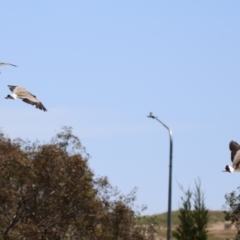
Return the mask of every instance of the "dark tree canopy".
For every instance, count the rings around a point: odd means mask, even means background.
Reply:
[[[19,139],[14,141],[6,137],[1,132],[0,136],[0,239],[66,239],[103,240],[124,240],[137,239],[135,240],[153,239],[154,229],[146,234],[147,230],[142,226],[136,226],[136,219],[138,212],[134,211],[135,189],[129,195],[125,196],[121,195],[116,188],[111,186],[106,177],[95,178],[93,173],[88,166],[88,155],[77,137],[72,134],[72,129],[67,127],[63,127],[62,132],[58,133],[49,144],[32,143]]]

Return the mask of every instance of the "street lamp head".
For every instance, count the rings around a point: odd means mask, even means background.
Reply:
[[[151,118],[155,118],[152,113],[151,111],[147,117]]]

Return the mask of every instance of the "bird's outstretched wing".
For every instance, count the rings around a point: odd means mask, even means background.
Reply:
[[[229,149],[232,151],[236,151],[240,149],[240,145],[236,142],[235,141],[231,141],[229,145]]]
[[[28,99],[25,98],[21,100],[24,101],[26,103],[33,105],[37,106],[35,107],[37,108],[44,111],[48,111],[47,110],[41,102],[34,102]]]
[[[47,110],[41,102],[40,102],[36,104],[36,108],[41,109],[39,110],[47,111]]]
[[[229,145],[229,148],[231,152],[231,160],[232,162],[238,150],[240,150],[240,146],[237,142],[233,141],[231,141]]]
[[[37,102],[33,102],[28,99],[24,98],[26,99],[22,99],[22,101],[25,101],[23,102],[33,105],[37,104],[35,103]]]
[[[2,63],[1,61],[0,66],[3,66],[8,65],[12,66],[17,67],[16,65],[9,63]]]
[[[13,92],[14,90],[17,86],[9,85],[8,84],[9,89]]]

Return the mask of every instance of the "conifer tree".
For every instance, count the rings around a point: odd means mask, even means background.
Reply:
[[[193,216],[195,223],[196,234],[195,237],[196,240],[206,240],[207,238],[207,224],[209,220],[209,212],[206,207],[204,201],[204,194],[201,190],[201,183],[199,179],[197,183],[195,180],[195,190],[193,194],[194,196],[194,205]]]
[[[201,190],[201,184],[200,180],[195,181],[195,189],[193,192],[189,189],[184,193],[185,197],[182,197],[182,206],[179,210],[179,216],[180,223],[176,230],[173,233],[173,237],[178,240],[207,240],[207,226],[209,219],[209,212],[206,208],[204,201],[204,194]],[[193,210],[192,207],[192,201],[193,203]]]
[[[192,192],[189,190],[183,194],[185,194],[185,197],[181,197],[182,202],[182,206],[179,210],[179,214],[178,217],[180,221],[180,223],[176,230],[176,231],[173,232],[173,237],[178,240],[193,240],[193,238],[192,238],[195,234],[194,220],[193,215],[191,211],[191,204]]]

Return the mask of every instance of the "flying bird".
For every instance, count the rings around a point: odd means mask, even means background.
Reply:
[[[3,66],[9,65],[11,66],[18,67],[16,65],[9,63],[0,63],[0,67]],[[0,71],[0,73],[1,73],[1,72]]]
[[[240,146],[237,142],[233,141],[231,141],[229,145],[229,148],[231,152],[231,156],[232,166],[228,165],[227,164],[224,171],[223,169],[223,172],[227,172],[231,173],[235,171],[240,171]]]
[[[44,111],[48,111],[47,110],[42,103],[38,100],[36,96],[27,91],[25,88],[18,86],[16,86],[8,85],[9,89],[14,93],[10,95],[8,95],[4,98],[9,99],[14,99],[12,100],[19,98],[26,103],[33,105],[37,106],[35,107],[37,108]]]

